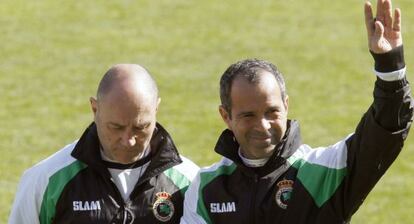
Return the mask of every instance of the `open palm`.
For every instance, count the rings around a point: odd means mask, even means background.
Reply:
[[[396,8],[394,12],[394,18],[392,12],[392,5],[391,0],[377,0],[377,11],[375,19],[373,16],[371,3],[366,1],[365,6],[365,22],[367,30],[368,38],[369,49],[373,52],[378,54],[383,53],[390,51],[395,48],[402,45],[401,24],[401,13],[400,9]]]

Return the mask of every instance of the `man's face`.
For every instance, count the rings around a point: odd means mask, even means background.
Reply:
[[[153,100],[144,97],[133,102],[130,100],[123,100],[118,97],[109,94],[98,101],[92,98],[91,99],[91,105],[95,115],[95,121],[100,141],[105,154],[107,156],[111,159],[124,164],[135,162],[146,147],[148,146],[154,130],[156,122],[156,114],[158,103]]]
[[[270,72],[262,71],[257,82],[253,83],[248,82],[245,78],[241,77],[236,78],[233,82],[231,90],[231,117],[223,107],[220,107],[220,112],[229,129],[233,132],[240,146],[241,151],[246,158],[253,159],[265,158],[272,154],[275,146],[279,143],[285,134],[287,122],[288,104],[288,97],[282,100],[280,88],[274,76]]]

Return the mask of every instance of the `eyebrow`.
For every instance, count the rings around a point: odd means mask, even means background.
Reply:
[[[124,127],[126,126],[124,125],[123,125],[113,122],[109,122],[108,124],[113,126]]]
[[[254,112],[250,111],[244,111],[246,112],[241,112],[236,115],[236,117],[241,117],[247,115],[254,115]]]
[[[146,121],[146,122],[141,123],[137,125],[132,126],[135,128],[142,128],[146,127],[152,123],[150,121]],[[108,124],[114,126],[118,127],[122,127],[122,128],[127,126],[128,125],[124,125],[113,122],[108,122]]]
[[[281,111],[281,107],[279,106],[272,106],[268,108],[267,111],[276,110],[277,111]]]
[[[247,115],[254,115],[255,113],[251,111],[244,111],[239,113],[235,116],[237,117],[241,117]],[[272,111],[274,110],[279,112],[281,111],[281,107],[279,106],[272,106],[268,108],[267,108],[266,112]]]
[[[146,121],[146,122],[141,123],[137,125],[134,125],[134,127],[139,128],[143,128],[148,126],[152,123],[150,121]]]

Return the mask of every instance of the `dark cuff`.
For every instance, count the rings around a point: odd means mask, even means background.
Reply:
[[[405,67],[403,45],[402,45],[398,47],[397,47],[386,53],[381,54],[377,54],[371,51],[370,52],[372,55],[375,61],[375,70],[383,73],[396,71],[401,69]]]
[[[385,81],[380,78],[377,78],[376,82],[376,86],[380,88],[382,90],[386,92],[394,92],[399,90],[409,84],[405,76],[404,78],[400,80],[390,81]]]

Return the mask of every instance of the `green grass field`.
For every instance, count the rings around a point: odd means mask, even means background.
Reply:
[[[20,176],[24,170],[79,137],[92,119],[88,98],[94,95],[100,78],[111,65],[122,62],[137,63],[145,66],[154,76],[160,88],[162,100],[158,118],[172,135],[181,152],[202,166],[209,165],[218,159],[213,150],[217,137],[225,127],[218,113],[219,96],[218,89],[219,78],[228,65],[238,60],[253,57],[266,59],[275,63],[285,75],[290,97],[290,118],[301,121],[303,141],[312,146],[329,145],[351,133],[372,100],[372,91],[375,78],[371,71],[374,62],[367,51],[362,0],[332,1],[325,0],[311,1],[306,0],[220,1],[216,0],[206,1],[167,0],[151,1],[51,1],[17,1],[5,0],[0,5],[0,154],[3,161],[0,165],[0,223],[6,223]],[[410,134],[403,152],[366,200],[354,217],[352,223],[400,224],[413,223],[414,195],[414,162],[414,135]],[[405,50],[410,82],[414,81],[411,71],[414,63],[414,6],[410,0],[396,0],[393,4],[402,8]]]

